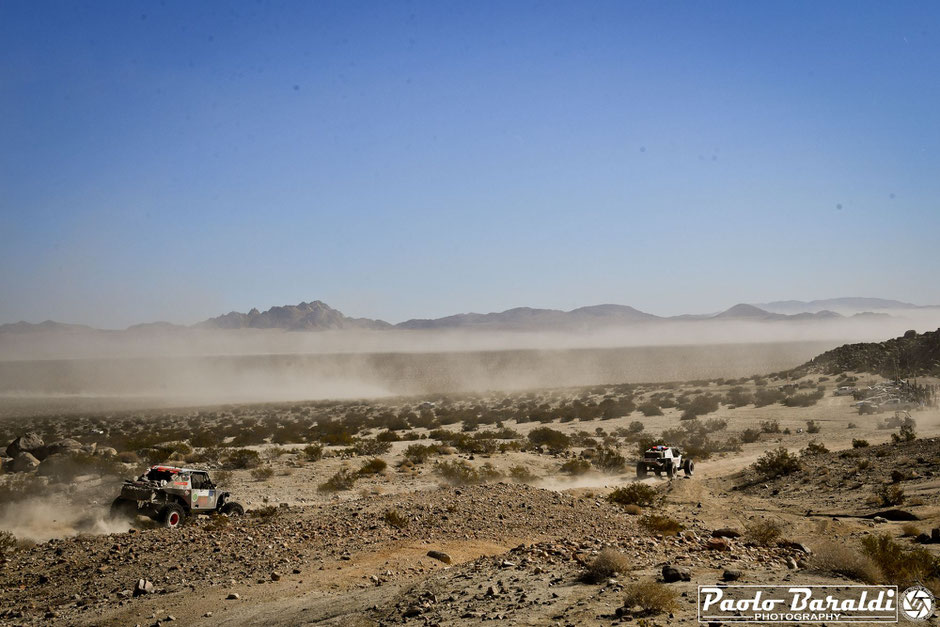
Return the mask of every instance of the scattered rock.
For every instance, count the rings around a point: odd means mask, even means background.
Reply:
[[[741,536],[740,532],[734,529],[728,528],[715,529],[717,530],[712,531],[712,537],[717,538],[737,538]]]
[[[730,569],[725,569],[722,575],[722,581],[730,582],[731,581],[738,581],[743,575],[742,571],[738,570]]]
[[[135,597],[147,594],[152,594],[154,590],[154,585],[151,581],[144,579],[139,579],[136,584],[133,592],[133,596]]]
[[[31,432],[17,438],[7,446],[6,451],[7,456],[15,459],[20,453],[32,453],[43,448],[44,444],[43,439],[37,434]]]
[[[435,550],[431,550],[427,552],[427,556],[440,561],[446,564],[452,564],[452,559],[450,555],[446,553],[439,551]]]
[[[241,598],[239,594],[234,592],[227,595],[226,600],[237,600]]]
[[[679,581],[691,581],[691,574],[688,570],[675,567],[669,564],[665,564],[662,569],[662,574],[663,580],[667,583],[673,583]]]
[[[710,550],[721,551],[730,551],[730,543],[724,538],[720,538],[714,537],[707,540],[706,544],[706,548]]]

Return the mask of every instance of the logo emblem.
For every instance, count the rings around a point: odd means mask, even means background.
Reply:
[[[901,614],[910,621],[917,622],[925,621],[933,615],[935,604],[935,599],[932,593],[922,586],[917,585],[906,589],[901,595]]]

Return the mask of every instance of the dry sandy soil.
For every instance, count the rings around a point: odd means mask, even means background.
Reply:
[[[30,520],[30,506],[22,505],[24,518],[14,522],[9,514],[19,506],[6,504],[6,527],[40,538],[0,556],[0,624],[145,625],[172,623],[189,625],[408,624],[474,624],[484,621],[523,625],[679,624],[696,622],[696,585],[717,583],[726,569],[741,571],[740,583],[854,583],[851,579],[814,567],[813,559],[793,543],[812,549],[832,539],[849,545],[868,533],[887,532],[907,545],[902,523],[861,518],[886,508],[870,499],[900,469],[907,500],[903,507],[921,518],[915,524],[924,532],[940,525],[940,440],[940,413],[933,409],[914,412],[918,441],[891,445],[892,430],[878,428],[886,414],[858,416],[850,396],[833,396],[831,380],[825,396],[811,407],[722,407],[700,419],[724,419],[728,425],[714,436],[728,439],[774,419],[786,433],[762,434],[759,441],[698,461],[694,477],[645,479],[657,492],[656,503],[637,516],[604,498],[616,487],[636,482],[631,464],[616,474],[589,473],[572,478],[559,471],[562,463],[581,454],[584,446],[553,454],[530,447],[483,455],[449,452],[415,465],[403,464],[405,448],[416,441],[397,442],[381,457],[389,466],[382,472],[361,477],[351,491],[323,492],[317,487],[343,467],[356,471],[368,457],[351,457],[333,445],[319,461],[307,461],[302,444],[253,444],[275,473],[260,481],[247,470],[233,470],[227,486],[250,511],[245,517],[196,518],[177,530],[161,529],[149,521],[103,523],[106,506],[119,487],[115,479],[87,477],[68,489],[99,526],[49,521],[56,508]],[[605,420],[501,423],[523,435],[545,425],[566,433],[615,434],[637,420],[644,424],[644,435],[682,426],[679,409],[648,418],[638,412]],[[689,570],[692,580],[666,584],[676,594],[677,606],[663,614],[623,606],[625,590],[633,583],[658,581],[665,563]],[[815,439],[832,452],[803,456],[803,471],[773,480],[756,477],[750,467],[765,452],[780,445],[797,454]],[[477,468],[489,462],[505,478],[480,485],[448,485],[435,469],[439,462],[460,459]],[[737,537],[718,550],[709,544],[715,529],[741,530],[761,519],[779,523],[784,539],[762,546]],[[583,579],[587,567],[604,548],[614,548],[624,556],[626,571],[590,584]],[[509,404],[575,397],[584,391],[567,389],[503,396],[493,402]],[[662,536],[640,524],[648,513],[669,516],[685,526],[678,536]],[[700,383],[672,388],[723,394],[732,386]],[[636,445],[623,435],[615,443],[628,460],[636,459]],[[532,472],[527,484],[509,481],[510,469],[521,465]],[[638,404],[662,389],[649,386],[632,391]],[[132,595],[140,577],[154,583],[152,594]],[[419,402],[408,399],[376,403],[394,408]],[[818,434],[803,433],[809,419],[821,425]],[[450,563],[427,556],[431,550],[447,553]],[[870,447],[852,449],[852,440],[868,440]],[[400,517],[390,525],[388,511]],[[460,432],[460,422],[446,428]]]

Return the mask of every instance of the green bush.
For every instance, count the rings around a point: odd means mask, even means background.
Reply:
[[[528,439],[534,446],[544,446],[555,452],[562,451],[570,447],[571,443],[569,436],[557,430],[547,427],[539,427],[532,430],[528,435]]]
[[[324,447],[318,444],[307,445],[303,450],[303,453],[306,459],[313,462],[319,461],[323,457]]]
[[[655,489],[646,484],[637,482],[625,486],[621,486],[617,488],[608,495],[607,500],[612,503],[620,505],[633,505],[650,506],[654,503],[657,493]]]
[[[358,477],[358,473],[353,472],[348,469],[341,469],[325,482],[318,485],[318,490],[322,492],[326,492],[343,491],[352,489]]]
[[[562,464],[560,471],[573,476],[585,474],[591,470],[591,466],[590,462],[584,459],[576,458],[575,459],[571,459]]]
[[[380,473],[386,469],[387,463],[380,458],[373,458],[362,465],[358,472],[361,475],[371,475]]]
[[[769,479],[791,474],[800,471],[802,466],[797,456],[790,454],[785,447],[781,447],[767,452],[756,461],[753,467],[759,474]]]
[[[241,448],[230,451],[223,462],[226,469],[250,469],[259,467],[261,464],[261,458],[258,452],[250,449]]]

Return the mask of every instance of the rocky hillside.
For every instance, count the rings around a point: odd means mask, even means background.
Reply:
[[[905,378],[919,376],[940,376],[940,330],[919,334],[910,330],[902,336],[884,342],[870,343],[847,344],[822,354],[796,370],[832,374],[850,371],[859,372],[868,372],[890,378],[898,376]]]
[[[233,312],[204,321],[197,326],[206,328],[235,329],[251,328],[260,329],[310,330],[347,329],[379,329],[392,327],[384,321],[359,318],[352,318],[318,300],[311,302],[302,302],[297,305],[277,306],[262,312],[254,308],[247,313]]]

